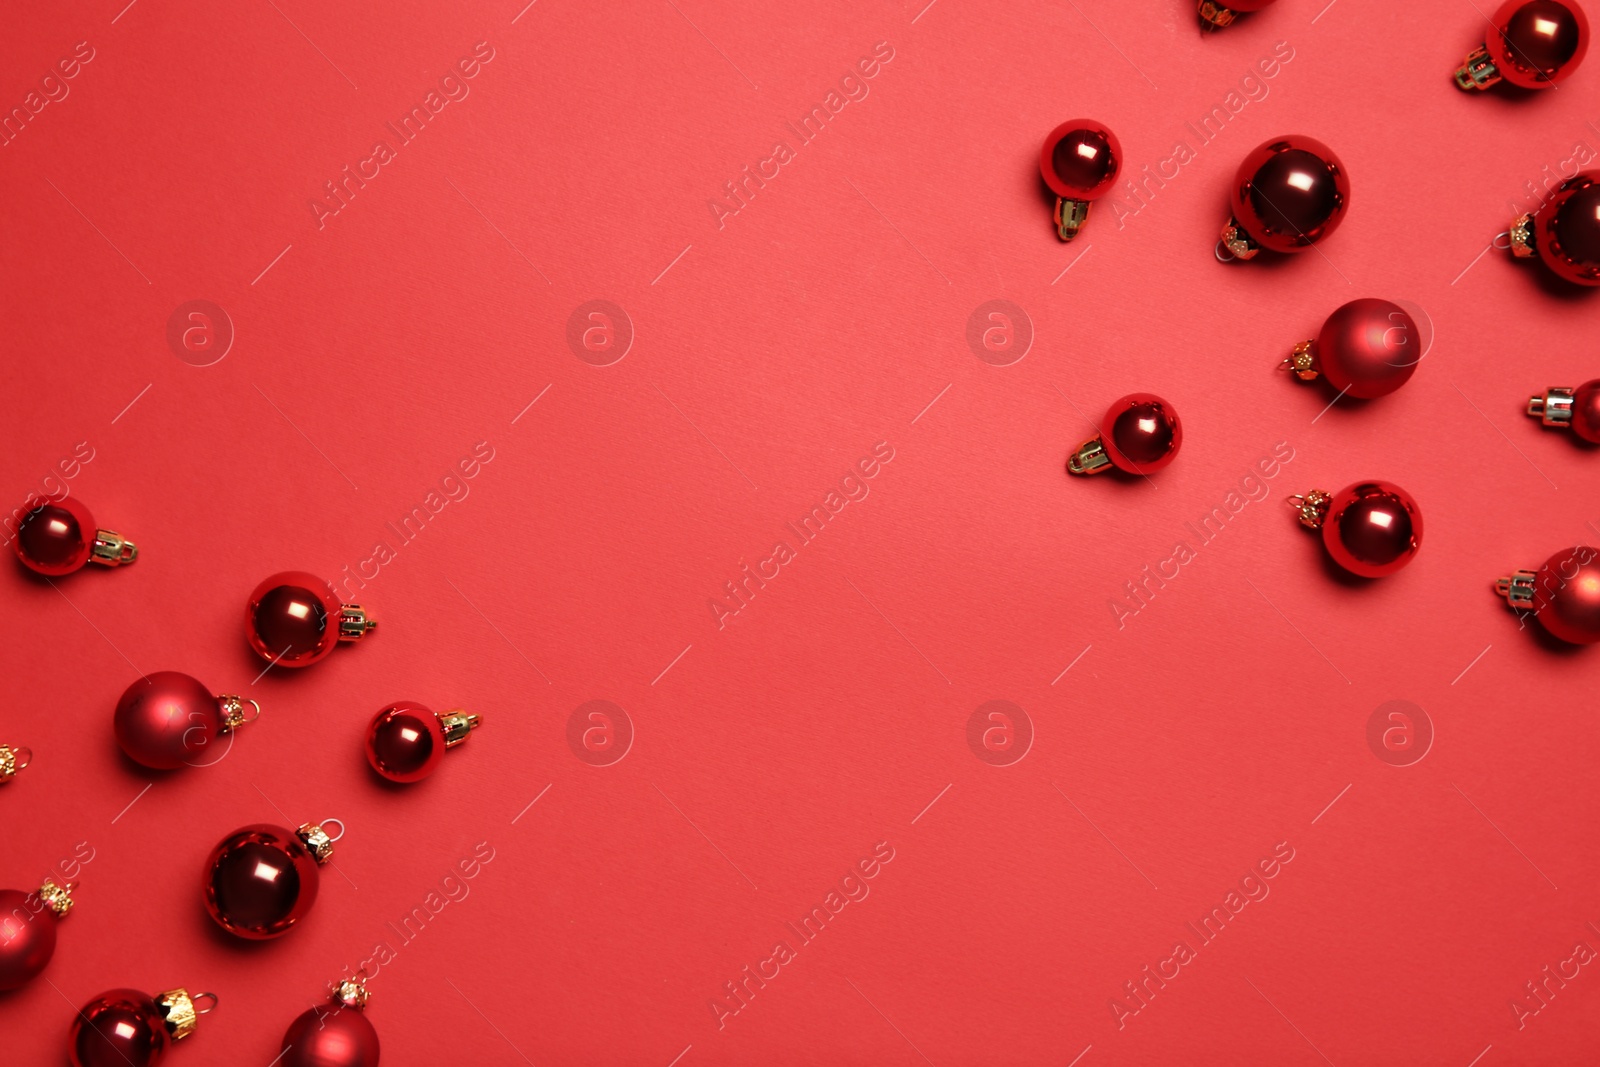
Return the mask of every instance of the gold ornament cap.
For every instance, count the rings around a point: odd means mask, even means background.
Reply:
[[[104,566],[115,567],[133,563],[138,558],[138,548],[134,543],[116,532],[102,529],[97,529],[91,548],[90,561]]]
[[[47,878],[42,884],[37,894],[42,902],[59,918],[64,917],[70,912],[74,904],[71,894],[77,883],[71,881],[63,885]]]
[[[364,1008],[371,996],[365,985],[367,978],[364,971],[359,973],[353,978],[345,978],[331,985],[332,999],[344,1007],[359,1010]]]
[[[218,1002],[216,994],[207,992],[191,996],[186,989],[180,988],[161,993],[155,1000],[163,1016],[166,1028],[175,1041],[186,1039],[196,1030],[199,1016],[214,1010]]]
[[[1211,0],[1198,0],[1197,7],[1203,31],[1210,32],[1231,25],[1237,17],[1237,12]]]
[[[1311,381],[1320,377],[1315,354],[1315,341],[1308,340],[1297,344],[1291,355],[1285,358],[1280,366],[1289,371],[1298,379],[1304,381]]]
[[[331,859],[334,843],[343,837],[345,827],[341,819],[326,819],[322,824],[314,823],[305,823],[297,829],[296,834],[312,854],[319,865],[326,865]],[[325,829],[325,824],[336,823],[340,826],[338,836],[330,835]]]
[[[1299,513],[1299,520],[1302,525],[1310,529],[1321,529],[1331,504],[1331,494],[1324,490],[1314,489],[1305,494],[1292,496],[1286,502]]]
[[[338,640],[342,642],[358,641],[378,626],[377,620],[370,618],[362,606],[354,604],[342,604],[341,609],[338,636]]]
[[[481,716],[469,713],[461,709],[454,709],[438,714],[438,720],[444,736],[446,749],[453,748],[467,740],[471,732],[479,727],[482,722]]]
[[[1514,219],[1507,234],[1511,250],[1515,258],[1530,258],[1536,254],[1535,223],[1533,214],[1523,214]]]
[[[223,694],[217,698],[222,719],[221,732],[226,733],[257,721],[261,714],[261,707],[255,700],[234,695]],[[253,714],[246,711],[246,705],[253,709]]]
[[[1537,593],[1536,579],[1538,574],[1533,570],[1519,569],[1510,576],[1499,578],[1495,586],[1496,593],[1506,599],[1509,606],[1518,610],[1531,610],[1535,604]]]
[[[0,745],[0,785],[9,782],[17,772],[27,767],[31,762],[33,754],[31,750],[25,747],[17,747]]]

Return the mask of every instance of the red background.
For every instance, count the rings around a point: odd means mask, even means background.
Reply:
[[[1520,413],[1528,394],[1594,377],[1599,304],[1486,247],[1549,169],[1600,145],[1600,60],[1537,97],[1457,92],[1449,74],[1486,31],[1479,4],[1290,0],[1203,40],[1188,2],[740,4],[725,0],[347,5],[96,1],[6,17],[0,103],[15,106],[83,39],[95,56],[0,154],[6,332],[3,493],[19,502],[84,441],[94,450],[69,489],[143,550],[136,566],[48,583],[8,574],[0,740],[32,746],[36,763],[0,793],[0,884],[29,888],[85,841],[94,853],[45,978],[0,1000],[7,1063],[59,1064],[73,1009],[107,987],[215,989],[222,1003],[171,1063],[269,1063],[284,1029],[343,970],[356,968],[480,841],[495,857],[371,983],[386,1063],[702,1064],[1575,1063],[1600,1046],[1600,977],[1586,968],[1520,1028],[1510,1000],[1600,932],[1594,652],[1561,649],[1518,626],[1490,582],[1597,533],[1596,456]],[[382,630],[308,671],[260,671],[240,632],[243,599],[272,570],[352,568],[482,440],[495,457],[360,593]],[[1287,131],[1325,139],[1353,173],[1353,211],[1319,254],[1223,267],[1211,256],[1234,166],[1254,144]],[[202,857],[235,826],[334,817],[349,823],[311,917],[280,942],[235,945],[210,928],[197,892]],[[1075,245],[1057,241],[1035,167],[1040,137],[1065,117],[1095,115],[1118,131],[1132,176],[1165,158],[1282,41],[1294,55],[1136,215],[1101,204]],[[1425,310],[1437,340],[1410,386],[1364,406],[1288,382],[1274,364],[1341,302],[1372,294]],[[267,709],[217,765],[154,778],[122,760],[109,728],[116,697],[141,671],[181,669]],[[1341,581],[1281,500],[1373,476],[1398,481],[1422,502],[1428,541],[1412,567],[1375,585]],[[1184,453],[1153,482],[1067,479],[1062,462],[1111,399],[1143,388],[1172,400],[1185,420]],[[359,752],[364,722],[400,698],[481,712],[487,723],[430,781],[402,792],[375,783]],[[1269,888],[1122,1028],[1108,1005],[1282,841],[1295,851]],[[895,458],[721,630],[708,604],[882,440]],[[721,1028],[710,1003],[882,840],[895,850],[869,887]],[[321,229],[309,203],[482,40],[495,58]],[[1281,441],[1295,458],[1120,630],[1109,605]],[[992,367],[966,345],[967,317],[991,298],[1022,306],[1037,336],[1019,363]],[[590,767],[567,744],[568,717],[591,698],[623,707],[637,735],[621,763]],[[167,318],[195,298],[223,307],[237,335],[221,362],[196,368],[168,348]],[[1390,699],[1418,704],[1437,734],[1425,759],[1395,768],[1367,747],[1367,719]],[[623,360],[597,368],[568,348],[568,316],[592,298],[623,307],[636,335]],[[990,766],[965,741],[974,710],[997,698],[1023,707],[1036,737],[1020,763]],[[812,144],[785,131],[882,40],[894,55]],[[721,228],[707,201],[781,139],[795,157]]]

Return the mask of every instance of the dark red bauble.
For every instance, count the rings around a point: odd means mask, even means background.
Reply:
[[[369,725],[365,745],[366,758],[373,769],[384,778],[399,783],[413,783],[429,776],[442,761],[446,747],[445,735],[437,714],[419,703],[401,701],[379,711]]]
[[[21,562],[32,570],[50,577],[58,577],[75,572],[91,561],[110,568],[135,562],[139,551],[132,542],[113,532],[99,529],[88,509],[74,496],[54,501],[35,495],[24,504],[25,514],[12,540],[13,549]]]
[[[1247,259],[1255,254],[1248,244],[1282,253],[1300,252],[1330,235],[1340,225],[1348,209],[1351,192],[1349,175],[1335,153],[1324,143],[1303,135],[1290,135],[1266,142],[1245,157],[1229,190],[1233,223],[1228,228],[1243,230],[1249,241],[1224,239],[1236,256]]]
[[[1332,495],[1321,528],[1324,545],[1331,556],[1344,569],[1361,577],[1376,578],[1391,575],[1403,568],[1416,556],[1422,540],[1423,524],[1420,510],[1415,500],[1399,486],[1381,480],[1354,484]]]
[[[192,996],[181,987],[153,997],[134,989],[117,989],[103,993],[86,1004],[75,1017],[69,1037],[69,1057],[72,1067],[155,1067],[173,1045],[195,1033],[199,1017],[214,1009],[218,1000],[214,994],[203,993]]]
[[[195,678],[179,672],[164,671],[145,676],[130,685],[117,704],[114,716],[115,737],[125,754],[133,761],[151,769],[170,770],[186,766],[208,766],[226,753],[218,742],[244,721],[241,698],[215,696]]]
[[[1103,124],[1091,119],[1075,119],[1061,124],[1053,130],[1043,143],[1040,159],[1041,174],[1045,182],[1056,195],[1065,199],[1091,201],[1105,194],[1115,182],[1119,173],[1122,156],[1120,143],[1113,132]]]
[[[86,564],[90,557],[96,526],[94,519],[86,507],[73,496],[54,502],[35,497],[25,505],[29,512],[18,527],[12,543],[18,558],[33,571],[53,577],[75,572]]]
[[[1492,20],[1495,32],[1490,33],[1483,43],[1496,70],[1507,82],[1525,89],[1540,89],[1552,87],[1575,71],[1582,60],[1588,46],[1589,28],[1587,18],[1575,0],[1506,0]]]
[[[1540,419],[1545,426],[1572,430],[1580,439],[1593,444],[1600,444],[1600,379],[1594,379],[1574,388],[1557,387],[1549,389],[1543,394],[1531,397],[1526,410],[1529,415]]]
[[[83,1007],[73,1021],[69,1042],[72,1067],[151,1067],[161,1061],[174,1042],[162,1011],[155,999],[137,990],[116,989],[101,994]]]
[[[359,605],[341,604],[329,583],[307,572],[291,571],[272,575],[257,586],[247,602],[246,629],[251,648],[270,663],[291,667],[306,667],[322,659],[341,641],[358,641],[378,626]]]
[[[1600,550],[1586,545],[1557,552],[1536,572],[1520,571],[1512,578],[1500,580],[1496,587],[1502,595],[1509,595],[1512,606],[1535,613],[1538,620],[1552,636],[1572,644],[1600,644]]]
[[[1576,435],[1587,442],[1600,444],[1600,378],[1585,383],[1576,389],[1573,396],[1573,409],[1570,424]]]
[[[402,700],[380,710],[369,724],[365,740],[365,755],[373,770],[387,780],[397,783],[414,783],[432,774],[443,759],[445,751],[464,742],[472,731],[480,725],[480,717],[459,710],[437,713],[418,703]]]
[[[306,572],[290,571],[272,575],[257,585],[247,604],[247,632],[251,646],[260,656],[274,663],[289,667],[309,666],[326,656],[339,640],[342,606],[327,582]]]
[[[212,918],[227,932],[249,940],[266,940],[284,935],[311,910],[319,890],[319,861],[298,833],[272,824],[255,824],[236,831],[218,843],[206,860],[202,883],[205,905]]]
[[[1517,220],[1512,229],[1512,248],[1519,257],[1529,256],[1535,251],[1547,267],[1568,281],[1587,286],[1600,286],[1600,171],[1584,171],[1560,183],[1552,195],[1532,216]]]
[[[278,1067],[379,1067],[380,1043],[375,1029],[359,1009],[345,1008],[336,1010],[311,1009],[296,1018],[282,1039],[286,1048]]]
[[[1411,316],[1397,304],[1376,298],[1363,298],[1349,302],[1333,312],[1325,322],[1309,352],[1314,370],[1342,394],[1361,399],[1372,399],[1396,391],[1411,378],[1423,353],[1423,338]]]
[[[0,992],[18,989],[29,982],[46,968],[56,949],[58,916],[35,894],[28,894],[15,890],[2,890],[0,894]]]
[[[1162,469],[1174,460],[1182,443],[1182,426],[1175,409],[1160,397],[1147,393],[1134,393],[1121,398],[1110,407],[1100,425],[1101,439],[1108,456],[1117,469],[1142,476]]]

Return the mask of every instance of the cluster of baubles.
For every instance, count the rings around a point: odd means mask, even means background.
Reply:
[[[1267,140],[1244,157],[1229,188],[1229,211],[1215,254],[1224,261],[1253,259],[1263,252],[1295,255],[1330,237],[1349,212],[1352,179],[1333,148],[1309,136],[1291,134]],[[1425,349],[1419,327],[1405,308],[1388,300],[1365,298],[1348,302],[1328,316],[1317,336],[1297,345],[1280,365],[1300,381],[1324,380],[1341,397],[1374,400],[1400,389],[1413,375]],[[1422,542],[1423,520],[1418,502],[1397,484],[1375,479],[1351,484],[1336,493],[1316,489],[1288,500],[1303,525],[1320,532],[1328,554],[1343,570],[1365,579],[1391,576],[1415,558]],[[1492,20],[1493,31],[1455,75],[1461,89],[1486,89],[1503,80],[1522,89],[1551,88],[1574,72],[1588,48],[1588,22],[1575,0],[1507,0]],[[1556,276],[1579,285],[1600,286],[1600,172],[1581,172],[1561,183],[1537,210],[1514,220],[1505,236],[1517,258],[1538,257]],[[1054,223],[1060,240],[1072,241],[1088,222],[1091,204],[1112,190],[1122,170],[1121,142],[1105,123],[1076,118],[1056,126],[1045,139],[1040,154],[1040,176],[1056,197]],[[1145,477],[1172,462],[1182,443],[1182,425],[1171,403],[1150,393],[1133,393],[1115,402],[1098,425],[1098,434],[1075,449],[1066,463],[1069,474],[1088,475],[1112,471]],[[1535,614],[1552,635],[1573,643],[1600,643],[1600,564],[1596,550],[1580,546],[1556,555],[1539,572],[1519,571],[1494,586],[1514,607]],[[1527,412],[1547,426],[1571,429],[1583,441],[1600,444],[1600,379],[1574,388],[1554,387],[1528,401]],[[1201,28],[1209,32],[1229,26],[1242,14],[1267,9],[1274,0],[1197,0]]]
[[[321,866],[328,863],[345,826],[331,819],[293,829],[269,823],[246,825],[221,840],[205,859],[200,886],[204,909],[223,931],[247,941],[281,938],[306,916],[318,896]],[[221,694],[184,672],[160,671],[139,677],[124,691],[111,716],[117,744],[132,762],[155,772],[216,763],[234,732],[260,718],[261,705],[251,698]],[[270,666],[303,668],[323,660],[339,643],[359,641],[378,625],[360,605],[342,604],[329,583],[306,572],[289,571],[267,577],[250,593],[245,609],[245,634],[250,647]],[[81,1007],[73,1024],[68,1052],[74,1067],[153,1067],[217,1005],[215,994],[192,995],[180,988],[155,996],[128,989],[110,990]],[[388,783],[418,783],[436,770],[446,751],[464,742],[482,719],[459,709],[439,713],[413,701],[396,701],[380,709],[365,727],[362,751],[373,772]],[[86,506],[72,498],[29,501],[13,542],[18,559],[30,569],[52,579],[72,573],[91,561],[117,567],[137,560],[138,548],[119,534],[98,528]],[[359,1010],[368,999],[362,976],[335,985],[332,1009],[307,1012],[288,1029],[279,1063],[286,1067],[378,1067],[379,1037]],[[0,992],[19,988],[45,970],[56,948],[57,923],[71,911],[76,883],[49,880],[33,893],[0,890]],[[0,744],[0,785],[34,760],[30,749]]]

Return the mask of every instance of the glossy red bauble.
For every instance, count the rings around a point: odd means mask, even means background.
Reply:
[[[1600,644],[1600,549],[1587,546],[1575,546],[1552,555],[1538,571],[1520,570],[1496,583],[1496,589],[1516,611],[1533,613],[1546,631],[1559,640],[1573,644]]]
[[[180,672],[163,671],[144,676],[128,687],[117,704],[114,716],[115,737],[125,754],[135,762],[150,769],[169,770],[185,766],[208,766],[226,755],[225,738],[235,729],[259,716],[260,705],[233,695],[215,696],[196,679]],[[254,708],[254,716],[245,712],[246,703]]]
[[[206,910],[222,929],[247,940],[266,940],[284,935],[309,912],[318,895],[320,877],[319,866],[332,855],[332,839],[316,824],[307,824],[295,832],[272,824],[257,824],[241,828],[222,840],[209,854],[203,874],[202,886]]]
[[[480,717],[457,710],[440,714],[416,702],[400,701],[380,710],[369,724],[365,741],[365,756],[375,772],[393,783],[413,783],[427,777],[438,767],[447,749],[462,743],[481,722]]]
[[[53,956],[57,941],[57,922],[71,910],[70,885],[64,887],[47,880],[38,892],[26,894],[16,890],[0,890],[0,992],[18,989],[28,983],[46,968]]]
[[[1411,315],[1398,305],[1382,299],[1362,298],[1341,306],[1326,320],[1316,340],[1301,343],[1283,365],[1303,381],[1322,377],[1342,395],[1368,400],[1396,391],[1410,379],[1424,353],[1424,341]]]
[[[378,1067],[380,1059],[380,1042],[374,1027],[361,1012],[349,1008],[332,1011],[311,1009],[295,1019],[284,1036],[285,1053],[279,1067]]]
[[[1062,240],[1072,240],[1088,217],[1089,204],[1110,190],[1120,173],[1122,154],[1120,144],[1113,132],[1103,124],[1091,119],[1074,119],[1057,126],[1044,141],[1040,156],[1040,169],[1044,182],[1058,197],[1055,213],[1058,234]]]
[[[209,993],[191,996],[181,988],[153,997],[134,989],[117,989],[102,993],[80,1009],[73,1022],[69,1038],[69,1059],[72,1067],[156,1067],[175,1043],[189,1036],[196,1029],[198,1016],[211,1011],[217,998]]]
[[[23,506],[27,513],[17,528],[11,543],[19,560],[35,572],[51,577],[58,577],[75,572],[89,562],[114,567],[134,562],[138,553],[137,547],[117,533],[98,529],[90,512],[77,498],[68,496],[56,501],[34,496]]]
[[[377,625],[358,605],[342,605],[329,583],[306,572],[290,571],[272,575],[258,585],[247,602],[246,627],[250,645],[261,657],[273,664],[289,667],[306,667],[322,659],[341,641],[357,641]]]
[[[1100,424],[1100,434],[1079,447],[1068,460],[1069,473],[1085,475],[1100,473],[1113,467],[1129,474],[1146,475],[1164,468],[1176,457],[1182,442],[1181,421],[1172,405],[1154,394],[1134,393],[1123,397],[1111,405]]]
[[[1586,54],[1589,35],[1588,19],[1576,0],[1506,0],[1491,20],[1491,30],[1483,44],[1472,52],[1454,76],[1461,89],[1486,89],[1502,80],[1526,90],[1551,88],[1575,71]]]
[[[1320,141],[1301,135],[1288,135],[1263,143],[1244,158],[1230,187],[1231,218],[1223,233],[1223,243],[1234,258],[1251,259],[1263,248],[1280,253],[1300,252],[1335,232],[1349,208],[1351,189],[1348,173],[1335,153]]]
[[[1559,184],[1553,193],[1535,212],[1518,217],[1510,227],[1511,250],[1517,258],[1538,257],[1549,269],[1567,281],[1586,286],[1600,286],[1600,171],[1583,171]]]
[[[1578,438],[1593,444],[1600,444],[1600,379],[1594,379],[1574,388],[1552,388],[1529,399],[1527,411],[1530,416],[1540,418],[1544,426],[1571,429]]]
[[[1414,499],[1401,488],[1389,482],[1372,481],[1353,484],[1333,495],[1317,489],[1288,501],[1299,512],[1302,525],[1321,531],[1323,543],[1330,556],[1345,570],[1360,577],[1377,578],[1392,575],[1411,562],[1419,550],[1423,534],[1422,512]]]

